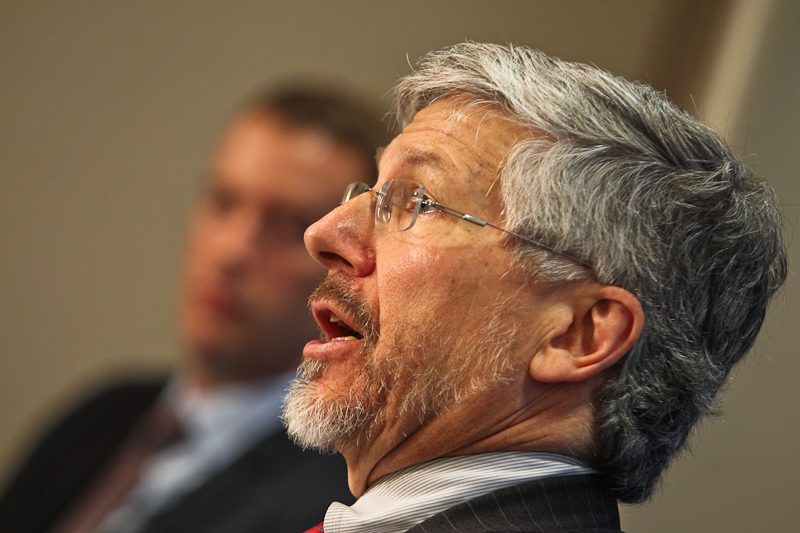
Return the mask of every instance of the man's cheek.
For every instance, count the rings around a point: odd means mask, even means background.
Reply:
[[[412,247],[403,254],[388,261],[378,262],[379,284],[380,297],[382,301],[388,297],[400,300],[409,305],[427,307],[450,282],[458,276],[459,266],[453,262],[453,257],[441,250],[418,247]]]

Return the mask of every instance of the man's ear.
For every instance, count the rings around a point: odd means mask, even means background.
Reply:
[[[583,381],[599,373],[614,364],[630,350],[641,334],[644,318],[642,307],[637,298],[624,289],[613,286],[594,284],[582,284],[568,289],[571,297],[553,307],[553,326],[529,364],[529,373],[534,379],[541,382]]]

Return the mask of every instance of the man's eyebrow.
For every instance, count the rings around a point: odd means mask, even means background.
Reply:
[[[435,166],[440,168],[444,166],[443,160],[439,154],[429,151],[414,149],[409,149],[408,152],[403,154],[404,158],[409,164],[416,165],[428,165]]]
[[[400,155],[401,161],[406,164],[419,166],[426,165],[435,167],[439,169],[444,169],[445,165],[444,161],[440,155],[435,152],[413,147],[408,147],[403,149]],[[379,162],[384,150],[379,150],[377,157]]]

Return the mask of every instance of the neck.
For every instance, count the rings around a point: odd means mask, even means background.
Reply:
[[[350,489],[358,497],[380,477],[407,467],[441,457],[503,451],[533,451],[557,453],[579,458],[583,457],[591,446],[593,412],[590,399],[594,387],[588,382],[548,384],[538,383],[528,378],[521,383],[515,383],[465,398],[424,423],[413,423],[413,415],[407,422],[395,418],[393,426],[378,422],[370,428],[368,435],[361,435],[354,444],[340,450],[347,461]]]
[[[249,360],[241,361],[237,357],[230,355],[226,356],[191,353],[180,370],[182,376],[190,388],[201,391],[207,391],[225,385],[241,383],[245,384],[267,379],[271,377],[278,376],[295,368],[291,361],[280,364],[276,361],[272,364],[247,364]]]

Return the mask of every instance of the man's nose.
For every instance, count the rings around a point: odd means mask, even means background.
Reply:
[[[370,274],[374,270],[375,260],[372,242],[375,226],[373,208],[374,193],[367,192],[339,206],[307,229],[304,236],[306,248],[315,260],[331,271],[341,271],[352,276],[362,277]]]

